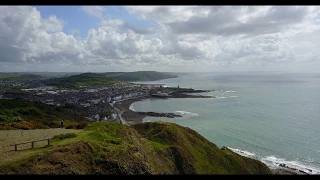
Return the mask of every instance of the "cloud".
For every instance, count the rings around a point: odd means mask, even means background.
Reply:
[[[39,11],[32,7],[1,7],[0,20],[0,62],[30,63],[41,64],[61,63],[65,64],[82,65],[94,65],[133,64],[141,59],[146,60],[140,57],[150,57],[150,60],[155,59],[151,56],[158,54],[157,51],[162,48],[162,44],[161,40],[157,38],[145,39],[143,35],[138,34],[128,28],[123,34],[114,30],[113,26],[117,26],[122,25],[122,21],[118,20],[114,20],[104,21],[98,29],[89,29],[86,39],[76,39],[73,35],[69,35],[63,32],[63,21],[53,16],[46,19],[41,18]],[[152,63],[152,61],[147,61],[145,62]]]
[[[98,71],[144,70],[157,70],[170,71],[197,70],[233,66],[269,66],[277,64],[291,64],[304,63],[320,67],[319,58],[320,52],[318,48],[320,44],[319,13],[319,7],[305,6],[298,7],[292,6],[285,7],[279,6],[274,7],[270,6],[202,6],[198,7],[192,6],[136,6],[126,7],[129,13],[158,24],[157,28],[143,28],[138,25],[119,18],[109,19],[103,18],[103,8],[98,6],[87,6],[82,9],[91,15],[102,19],[98,28],[91,28],[85,38],[78,37],[79,32],[74,28],[69,35],[63,31],[64,21],[54,16],[42,18],[39,11],[34,7],[22,6],[1,6],[0,11],[0,71],[8,69],[18,69],[23,66],[27,69],[44,69],[56,71],[61,70],[88,70],[92,68]]]
[[[253,6],[205,6],[195,7],[191,6],[167,7],[152,7],[147,10],[147,7],[128,6],[127,8],[129,12],[136,14],[145,19],[152,19],[171,29],[172,32],[176,34],[206,34],[227,36],[243,34],[248,35],[256,35],[276,33],[286,30],[289,28],[305,28],[301,26],[312,22],[319,13],[319,7],[305,6],[295,7],[297,6],[259,6],[261,7]]]
[[[89,15],[92,16],[99,18],[102,18],[103,17],[103,13],[104,9],[102,6],[83,6],[81,9]]]
[[[137,15],[141,18],[156,21],[162,28],[165,37],[168,42],[161,52],[164,55],[173,55],[180,59],[196,61],[206,64],[218,64],[222,65],[243,64],[259,64],[292,63],[300,61],[317,61],[320,59],[314,55],[319,51],[315,49],[319,44],[319,40],[311,37],[319,37],[320,24],[316,20],[320,18],[319,7],[307,6],[202,6],[197,7],[191,6],[166,6],[160,7],[156,6],[150,7],[127,6],[128,12]],[[302,44],[295,39],[299,37],[306,40],[307,44]]]
[[[119,19],[105,19],[107,20],[102,20],[100,23],[101,26],[106,26],[110,28],[111,29],[118,30],[118,31],[122,30],[127,31],[127,30],[131,30],[136,33],[139,34],[151,34],[155,33],[155,30],[152,28],[142,28],[129,24],[129,23]]]

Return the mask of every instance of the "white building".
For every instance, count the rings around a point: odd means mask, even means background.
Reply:
[[[117,116],[117,114],[112,113],[111,116],[112,120],[116,120]]]
[[[99,113],[98,115],[97,113],[95,117],[97,122],[98,120],[99,122],[100,117]]]
[[[109,95],[107,98],[107,103],[110,103],[111,101],[111,97]]]

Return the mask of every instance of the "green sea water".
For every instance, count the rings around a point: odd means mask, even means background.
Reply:
[[[150,82],[140,82],[138,83],[163,84],[173,87],[179,86],[189,88],[209,90],[215,90],[208,93],[200,93],[203,95],[212,95],[217,98],[202,99],[204,98],[195,99],[191,98],[179,99],[151,99],[135,102],[130,108],[137,111],[172,112],[183,115],[183,118],[174,118],[146,117],[143,121],[170,121],[186,127],[189,127],[196,131],[215,144],[220,147],[225,146],[242,155],[257,159],[262,161],[272,168],[277,167],[280,163],[284,163],[288,166],[312,174],[320,174],[320,74],[307,74],[271,72],[218,72],[216,73],[196,73],[184,74],[176,78]]]

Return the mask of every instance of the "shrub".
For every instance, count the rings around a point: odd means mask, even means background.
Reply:
[[[84,122],[79,123],[77,122],[72,122],[66,126],[66,129],[82,129],[86,127],[88,123]]]
[[[22,120],[23,119],[19,116],[15,116],[17,117],[13,117],[13,122],[21,122]]]
[[[8,117],[5,115],[0,115],[0,122],[4,122],[8,121]]]
[[[68,134],[63,134],[57,135],[52,138],[54,140],[63,140],[64,139],[76,137],[77,135],[73,133],[66,133]]]
[[[49,127],[45,125],[40,122],[32,121],[26,122],[28,121],[22,121],[20,122],[14,122],[10,123],[10,126],[17,129],[21,129],[25,130],[32,129],[48,129]]]

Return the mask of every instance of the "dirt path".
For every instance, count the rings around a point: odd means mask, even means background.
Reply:
[[[75,133],[79,130],[70,129],[53,128],[49,129],[45,129],[25,130],[1,130],[0,133],[0,162],[3,162],[9,160],[13,160],[25,155],[26,154],[31,153],[26,151],[21,151],[24,149],[28,149],[31,147],[31,143],[26,144],[22,145],[18,145],[18,151],[13,151],[14,147],[9,145],[11,144],[23,142],[28,141],[37,140],[45,138],[52,137],[56,135],[70,133]],[[47,141],[41,141],[35,143],[35,151],[37,151],[37,148],[43,147],[43,146],[47,145]]]

